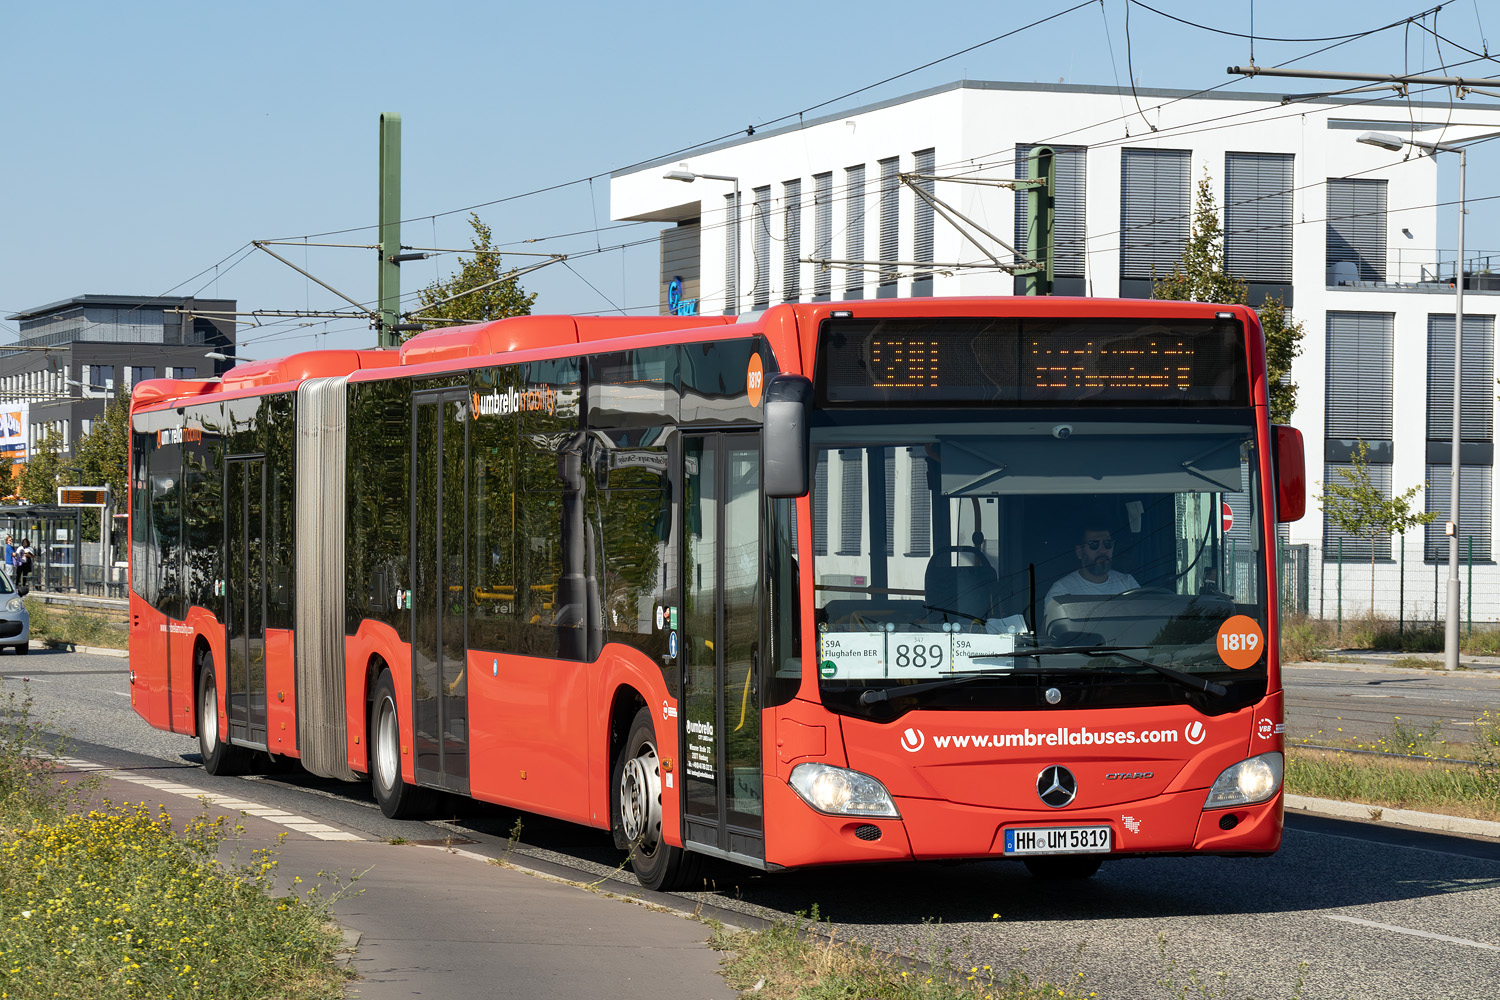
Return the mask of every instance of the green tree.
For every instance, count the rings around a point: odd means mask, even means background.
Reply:
[[[1372,482],[1368,464],[1368,445],[1359,440],[1349,468],[1337,470],[1342,482],[1325,485],[1324,493],[1316,498],[1329,519],[1350,535],[1370,538],[1370,609],[1374,611],[1374,567],[1376,542],[1382,535],[1388,539],[1393,534],[1403,533],[1416,526],[1428,524],[1436,518],[1436,512],[1418,513],[1412,510],[1411,503],[1421,491],[1421,486],[1414,486],[1397,496],[1386,498],[1379,486]]]
[[[470,213],[470,224],[474,232],[472,243],[475,253],[472,258],[459,257],[459,270],[446,281],[438,280],[418,292],[418,307],[412,315],[419,321],[430,318],[478,322],[490,321],[513,316],[529,315],[538,293],[527,293],[521,286],[514,270],[506,271],[501,268],[501,255],[493,245],[491,228],[474,213]]]
[[[62,470],[62,438],[56,427],[51,427],[30,454],[24,470],[19,477],[17,491],[24,502],[31,504],[55,504],[57,499],[56,490]]]
[[[1297,384],[1291,380],[1292,361],[1303,352],[1301,344],[1305,334],[1304,326],[1285,309],[1281,298],[1268,296],[1258,311],[1266,343],[1267,374],[1269,383],[1269,400],[1270,418],[1274,423],[1289,424],[1296,407]]]
[[[103,416],[95,420],[89,433],[80,438],[75,448],[72,465],[83,485],[94,486],[108,485],[114,509],[103,513],[106,519],[123,509],[126,499],[129,446],[128,424],[129,402],[128,391],[122,388],[107,404]],[[83,529],[85,541],[98,541],[97,528],[90,517],[85,517]]]
[[[1198,184],[1190,238],[1184,248],[1182,257],[1169,275],[1153,282],[1153,298],[1167,300],[1245,304],[1249,298],[1246,284],[1228,273],[1225,266],[1223,228],[1207,170]],[[1266,344],[1271,420],[1278,423],[1289,423],[1296,406],[1297,385],[1290,380],[1291,362],[1302,353],[1301,342],[1305,333],[1304,326],[1287,312],[1281,299],[1268,297],[1258,311]]]

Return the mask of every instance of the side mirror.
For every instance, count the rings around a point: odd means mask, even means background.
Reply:
[[[791,498],[805,496],[810,490],[810,413],[813,392],[811,381],[804,376],[782,374],[774,376],[768,381],[765,392],[765,416],[763,439],[764,492],[772,498]]]
[[[29,594],[30,588],[25,585],[19,585],[16,590],[18,596],[24,598]]]
[[[1299,520],[1304,516],[1306,508],[1306,481],[1303,437],[1300,431],[1290,426],[1282,425],[1272,425],[1273,466],[1276,479],[1276,514],[1278,523],[1287,523]]]

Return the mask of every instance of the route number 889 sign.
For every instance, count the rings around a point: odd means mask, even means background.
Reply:
[[[892,632],[887,635],[887,676],[894,678],[919,677],[930,677],[948,669],[949,635],[929,632]]]

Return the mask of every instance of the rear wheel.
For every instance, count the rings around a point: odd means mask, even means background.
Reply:
[[[25,655],[29,654],[30,650],[29,644],[20,644],[13,647],[14,651],[16,655]]]
[[[231,745],[220,730],[216,676],[211,654],[204,652],[198,655],[197,726],[201,757],[206,771],[213,775],[236,775],[246,773],[249,757],[244,749]]]
[[[375,797],[384,815],[393,819],[421,819],[430,813],[435,800],[434,794],[429,790],[405,783],[401,773],[401,747],[399,717],[393,680],[388,670],[379,676],[368,723],[367,743],[370,751],[370,774]]]
[[[643,886],[651,890],[670,891],[691,887],[701,881],[701,855],[662,842],[661,770],[652,715],[643,707],[637,713],[630,727],[628,739],[619,752],[613,767],[613,820],[615,828],[628,845],[632,868]]]
[[[1027,868],[1034,877],[1045,880],[1081,880],[1092,876],[1102,867],[1103,857],[1096,855],[1063,855],[1055,856],[1027,858],[1024,863]]]

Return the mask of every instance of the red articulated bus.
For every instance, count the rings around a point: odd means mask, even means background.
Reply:
[[[880,860],[1018,858],[1040,877],[1087,877],[1106,859],[1163,854],[1268,855],[1282,833],[1283,696],[1277,651],[1276,524],[1303,514],[1302,438],[1268,422],[1263,336],[1251,309],[1188,303],[1051,298],[958,298],[782,305],[750,317],[520,318],[420,335],[395,351],[326,351],[237,366],[218,381],[144,381],[132,397],[130,703],[152,726],[197,736],[210,773],[235,773],[255,754],[294,759],[319,776],[369,780],[387,816],[420,816],[445,791],[610,830],[648,888],[688,886],[706,855],[765,869]]]

